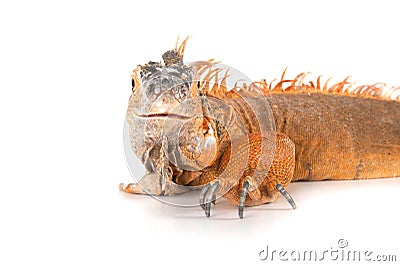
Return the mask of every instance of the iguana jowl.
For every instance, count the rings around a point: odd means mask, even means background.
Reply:
[[[211,202],[215,202],[215,195],[219,192],[232,203],[239,206],[239,217],[243,218],[243,208],[274,201],[282,193],[295,208],[294,202],[285,189],[292,181],[305,180],[331,180],[393,177],[400,176],[400,88],[377,85],[350,86],[347,79],[332,86],[322,85],[319,77],[316,82],[304,83],[304,72],[291,80],[284,79],[284,74],[279,82],[274,86],[263,81],[240,86],[230,90],[226,84],[227,73],[218,81],[219,69],[212,68],[215,64],[212,60],[188,65],[182,62],[187,39],[178,47],[163,54],[163,62],[152,62],[136,68],[132,75],[132,92],[127,113],[132,148],[146,167],[146,174],[138,184],[121,184],[120,189],[129,193],[167,195],[185,192],[189,187],[204,185],[200,195],[200,204],[209,217]],[[258,94],[264,95],[272,111],[275,128],[263,128],[254,112],[257,108],[250,100]],[[172,137],[167,137],[163,129],[166,118],[184,122],[182,129]],[[209,102],[215,99],[226,103],[229,108],[217,108]],[[181,111],[190,109],[199,115],[192,117]],[[192,99],[199,99],[188,106],[178,109]],[[220,116],[224,124],[214,116]],[[256,176],[261,171],[264,175]],[[266,146],[262,143],[274,144]]]

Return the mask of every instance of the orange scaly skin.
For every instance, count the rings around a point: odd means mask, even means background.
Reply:
[[[300,181],[359,179],[395,177],[400,175],[400,101],[365,95],[353,95],[348,93],[321,91],[308,88],[303,85],[295,90],[267,90],[271,93],[268,99],[274,115],[277,134],[277,143],[273,163],[265,179],[254,192],[249,194],[246,198],[245,205],[251,206],[274,201],[279,194],[273,185],[280,182],[285,189],[291,181]],[[237,185],[225,195],[233,204],[237,205],[243,181],[255,170],[251,166],[257,163],[257,145],[250,145],[249,154],[248,172],[244,173]],[[211,168],[206,180],[200,177],[201,182],[192,184],[204,184],[213,180],[208,176],[218,176],[218,173],[213,174]],[[249,135],[249,143],[253,144],[257,140],[257,136]],[[230,156],[221,156],[220,161],[228,160]],[[244,110],[236,110],[240,113]],[[295,156],[292,155],[295,149]]]
[[[230,104],[241,120],[245,122],[246,129],[249,134],[247,144],[240,147],[236,154],[231,154],[230,139],[224,131],[209,121],[219,133],[216,155],[211,164],[199,171],[181,171],[173,167],[172,183],[188,186],[198,186],[214,181],[226,168],[229,160],[247,160],[245,170],[239,180],[235,176],[220,183],[222,188],[229,187],[230,182],[235,182],[233,187],[223,195],[234,205],[238,205],[243,184],[247,180],[250,184],[245,201],[247,207],[275,201],[279,195],[275,186],[278,182],[285,189],[292,181],[305,180],[325,180],[360,179],[394,177],[400,175],[400,89],[384,87],[380,84],[354,87],[348,83],[348,78],[332,86],[322,85],[319,77],[316,82],[303,83],[306,74],[302,73],[292,80],[284,79],[284,73],[280,81],[275,85],[266,83],[266,81],[254,82],[247,87],[240,88],[240,90],[258,90],[264,94],[271,107],[276,127],[276,133],[271,131],[270,135],[261,137],[260,129],[251,107],[239,98],[234,90],[228,91],[225,82],[227,72],[221,82],[217,79],[213,87],[209,85],[214,73],[210,72],[199,85],[205,96],[217,98]],[[262,138],[276,138],[272,161],[260,159]],[[120,184],[120,190],[131,193],[146,193],[135,184],[124,185]],[[263,169],[269,170],[260,182],[251,178],[257,165]],[[198,67],[198,72],[205,72],[214,62],[210,61]],[[177,49],[180,60],[182,58],[186,41]],[[231,128],[235,128],[236,121],[232,118]],[[139,83],[138,75],[133,75],[135,82]],[[248,150],[248,158],[245,157],[243,150]]]
[[[270,101],[274,116],[277,131],[284,133],[296,144],[296,166],[293,180],[356,179],[362,179],[400,176],[400,102],[383,99],[342,94],[329,94],[317,92],[311,93],[292,93],[273,93]]]

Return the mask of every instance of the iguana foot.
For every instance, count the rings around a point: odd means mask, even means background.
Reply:
[[[244,205],[248,189],[249,185],[249,181],[247,180],[245,180],[243,184],[242,189],[240,196],[238,210],[238,214],[240,219],[244,219],[243,218]],[[275,187],[285,198],[294,210],[297,207],[293,199],[287,191],[286,191],[278,182]]]

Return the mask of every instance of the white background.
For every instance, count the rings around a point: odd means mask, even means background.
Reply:
[[[237,218],[237,209],[222,200],[212,210],[212,217],[206,218],[200,208],[176,208],[165,205],[147,196],[126,195],[118,191],[118,183],[131,181],[122,150],[122,132],[124,116],[131,87],[130,73],[135,66],[151,60],[159,60],[162,52],[174,47],[177,36],[192,35],[187,47],[186,60],[191,61],[216,58],[238,69],[255,80],[278,78],[287,65],[289,78],[303,71],[341,78],[350,75],[366,83],[385,82],[399,84],[400,41],[398,37],[400,21],[396,1],[262,1],[221,2],[213,1],[141,1],[64,1],[12,1],[0,3],[0,116],[1,120],[0,157],[0,265],[9,265],[169,265],[210,265],[220,263],[272,264],[270,261],[259,261],[258,254],[262,249],[313,250],[337,249],[337,241],[342,238],[348,240],[350,250],[372,250],[377,253],[394,254],[400,259],[400,240],[398,209],[400,189],[399,179],[339,182],[301,183],[292,184],[289,189],[299,207],[294,211],[280,198],[277,203],[246,209],[244,221]]]

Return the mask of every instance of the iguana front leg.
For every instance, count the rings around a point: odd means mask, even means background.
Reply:
[[[272,163],[257,159],[261,157],[259,156],[257,148],[261,145],[263,138],[258,135],[249,135],[248,142],[249,148],[248,161],[243,175],[229,191],[223,195],[226,198],[233,204],[238,206],[239,217],[243,219],[243,212],[244,206],[253,206],[275,201],[282,193],[294,209],[296,207],[294,202],[285,189],[290,183],[293,177],[295,162],[295,145],[284,133],[277,133],[276,138],[276,147]],[[227,182],[214,181],[214,183],[206,185],[201,193],[200,200],[207,216],[209,216],[211,203],[217,190],[224,191]],[[240,156],[240,153],[230,156],[230,148],[220,158],[219,166],[223,168],[227,160]],[[263,169],[267,172],[261,182],[252,177],[257,166]],[[207,173],[208,177],[214,173]]]

